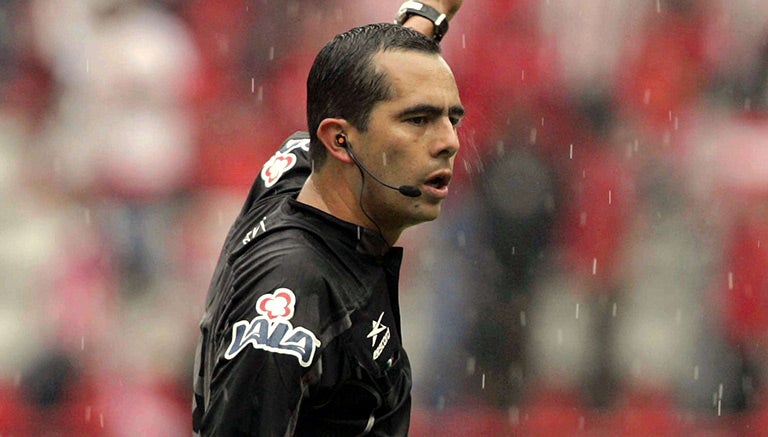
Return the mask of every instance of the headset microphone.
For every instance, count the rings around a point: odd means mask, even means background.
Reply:
[[[403,195],[409,197],[418,197],[422,194],[418,187],[410,185],[403,185],[396,187],[388,184],[384,182],[368,170],[357,158],[354,154],[350,145],[345,135],[339,133],[336,137],[336,141],[339,146],[346,149],[349,155],[358,168],[373,178],[377,182],[386,187],[397,191]]]

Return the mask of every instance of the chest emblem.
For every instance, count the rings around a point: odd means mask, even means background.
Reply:
[[[384,315],[383,311],[377,320],[372,322],[372,330],[368,333],[367,338],[372,338],[373,358],[375,360],[380,356],[387,344],[390,338],[390,332],[389,328],[382,324],[381,321]],[[382,335],[381,340],[376,344],[380,334]]]
[[[303,327],[294,327],[289,320],[293,317],[296,300],[294,293],[288,288],[279,288],[272,293],[268,293],[260,297],[256,304],[256,311],[260,315],[251,320],[243,320],[233,324],[232,339],[224,358],[231,360],[249,345],[255,348],[275,353],[290,355],[296,357],[302,367],[307,367],[311,364],[315,353],[321,344],[314,333]]]

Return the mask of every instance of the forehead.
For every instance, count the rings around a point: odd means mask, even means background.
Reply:
[[[459,92],[451,69],[441,55],[413,51],[395,50],[377,53],[374,58],[377,68],[385,72],[390,88],[390,99],[381,103],[391,105],[404,105],[428,103],[433,105],[449,107],[460,104]]]

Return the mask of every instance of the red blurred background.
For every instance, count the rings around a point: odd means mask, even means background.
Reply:
[[[466,0],[442,46],[453,68],[468,115],[460,128],[461,146],[452,196],[441,218],[402,238],[407,253],[401,287],[405,336],[415,375],[412,435],[678,435],[685,434],[760,435],[768,425],[766,392],[768,308],[768,4],[752,0],[584,0],[516,0],[484,2]],[[315,54],[332,35],[358,24],[391,19],[398,4],[371,0],[354,1],[5,0],[0,2],[0,236],[0,274],[4,279],[0,310],[0,435],[189,435],[191,427],[191,368],[205,293],[223,238],[261,164],[290,133],[305,128],[305,78]]]

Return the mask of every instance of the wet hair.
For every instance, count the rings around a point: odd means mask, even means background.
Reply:
[[[343,118],[362,131],[367,130],[370,114],[376,103],[391,98],[391,88],[384,71],[376,67],[373,58],[377,53],[396,50],[415,51],[430,54],[440,54],[440,46],[432,39],[416,31],[399,25],[387,23],[378,23],[353,28],[336,36],[323,47],[315,59],[307,79],[307,117],[310,140],[310,156],[316,167],[322,165],[326,156],[325,149],[317,137],[317,130],[323,119],[330,118]]]

